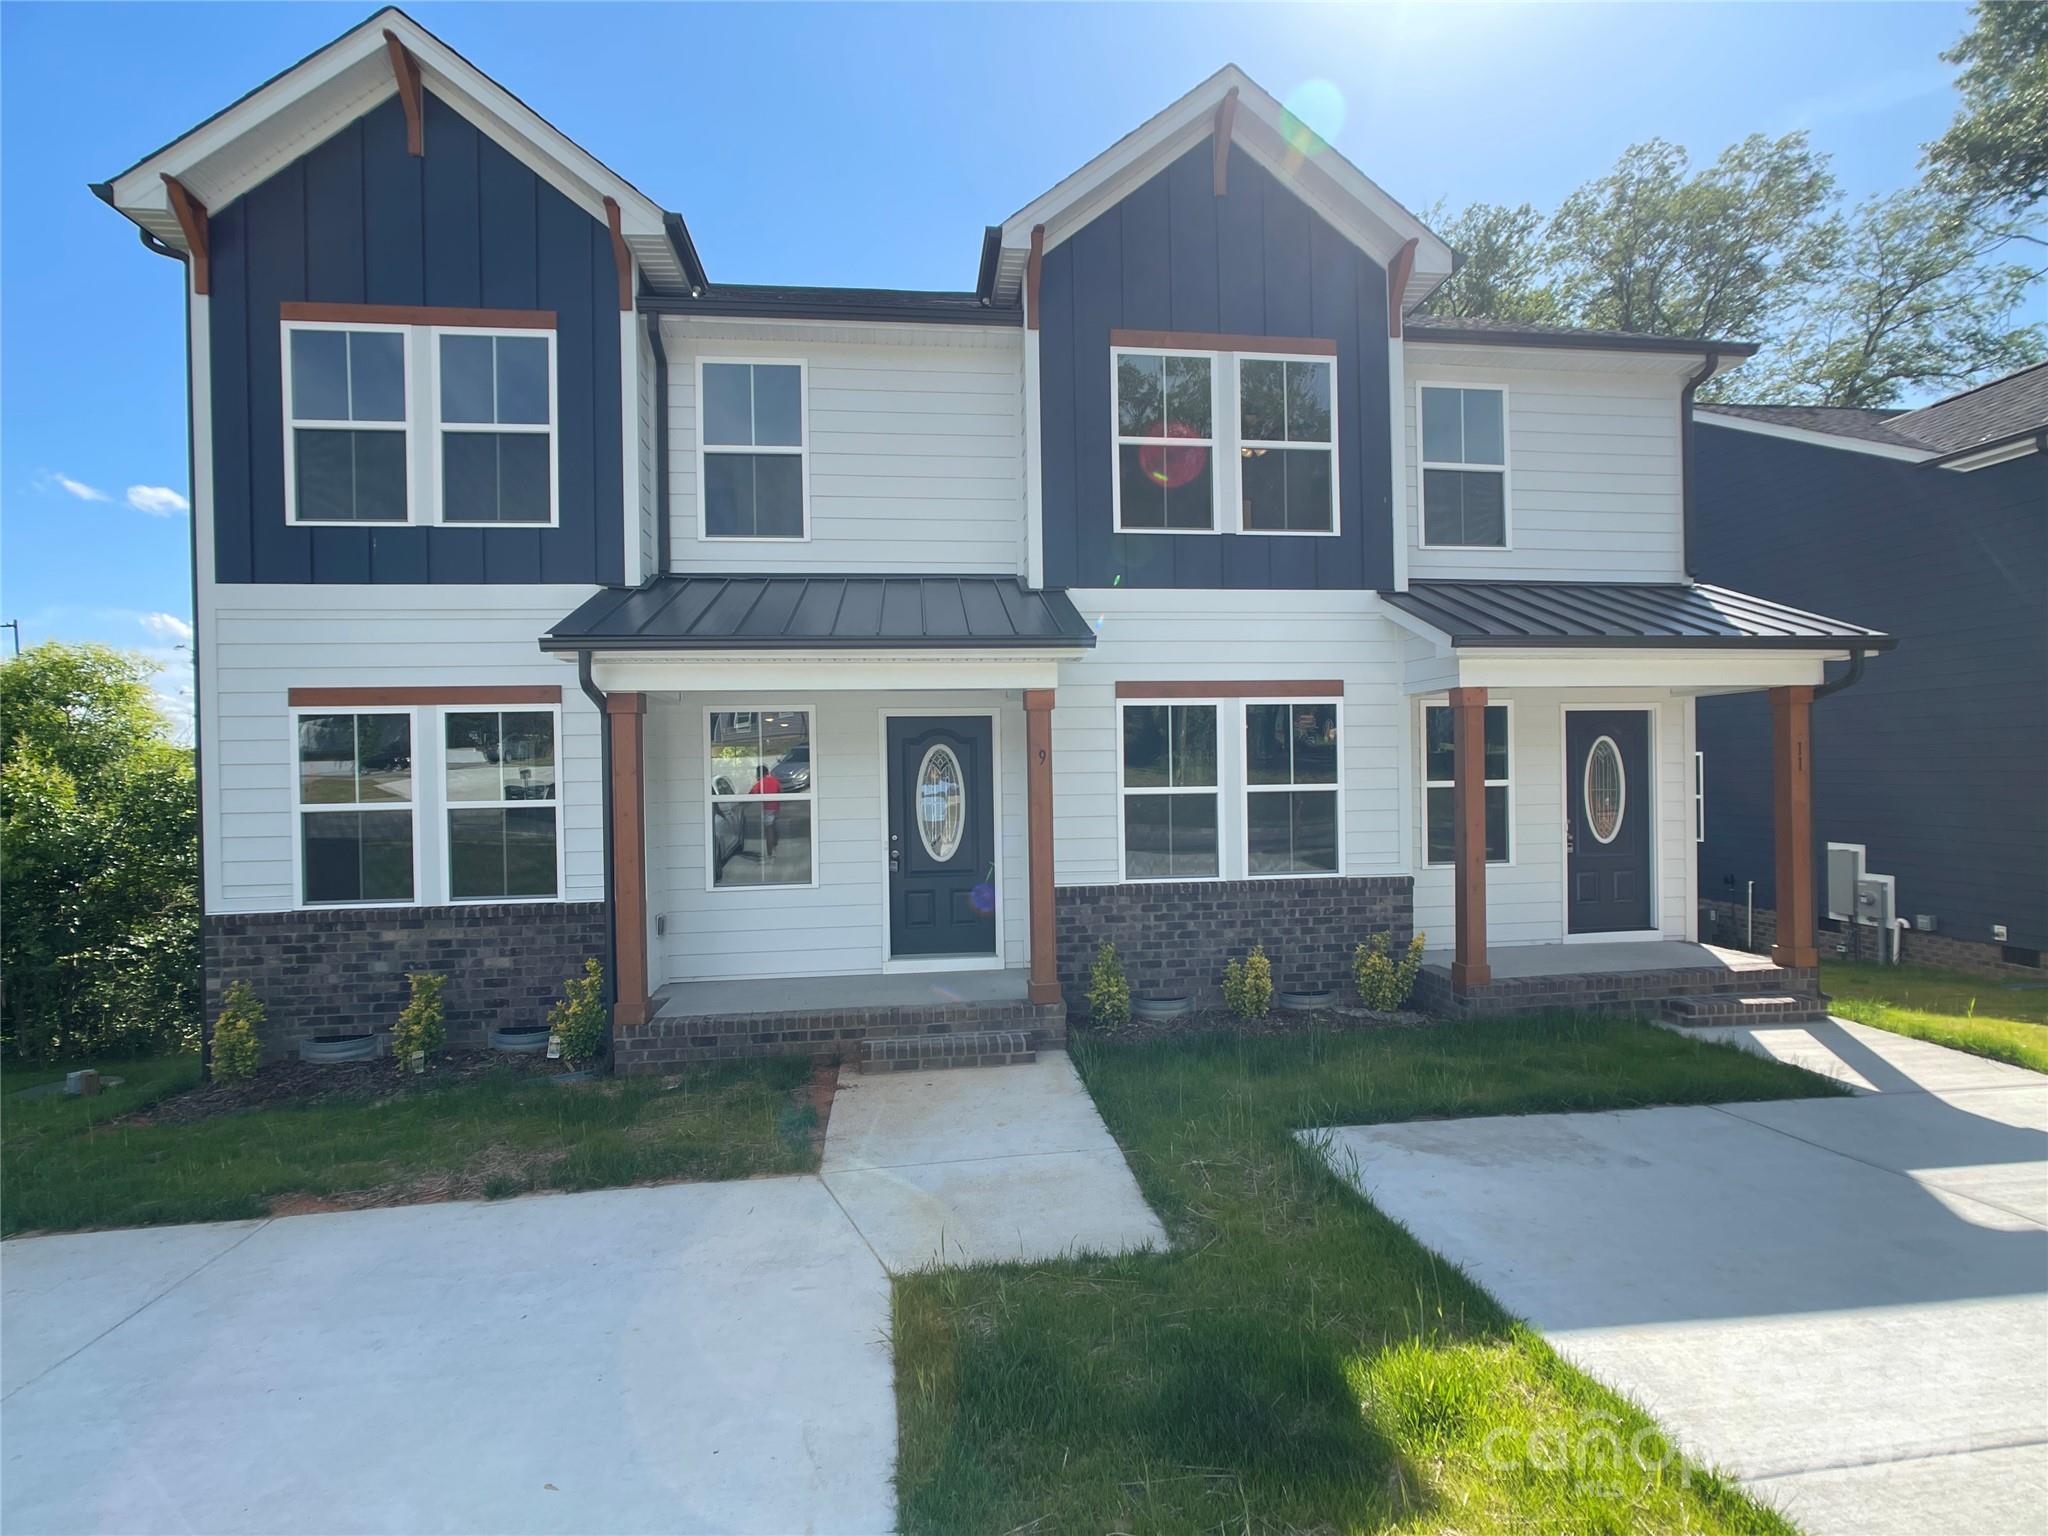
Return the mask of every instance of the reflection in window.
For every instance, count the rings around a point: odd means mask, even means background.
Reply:
[[[702,369],[703,534],[713,538],[803,538],[804,532],[802,369],[799,364],[705,362]]]
[[[1250,875],[1335,874],[1340,863],[1338,814],[1340,746],[1337,703],[1331,701],[1261,702],[1246,703],[1246,808]]]
[[[1217,706],[1127,702],[1122,709],[1122,793],[1125,878],[1130,880],[1215,878],[1219,872]]]
[[[707,766],[711,880],[714,887],[813,884],[815,875],[813,743],[809,710],[712,712],[708,723]]]
[[[449,895],[454,901],[555,896],[558,892],[557,866],[556,717],[553,711],[482,712],[449,711],[444,727],[448,821]]]
[[[1209,356],[1119,351],[1115,353],[1116,391],[1117,527],[1128,530],[1213,530],[1215,523],[1215,473],[1212,360]]]
[[[1454,712],[1447,706],[1432,705],[1425,708],[1424,755],[1426,838],[1426,863],[1433,865],[1454,863],[1455,813],[1455,767]],[[1509,714],[1507,705],[1487,705],[1484,711],[1484,810],[1487,862],[1505,863],[1510,855],[1511,776]]]
[[[304,903],[410,902],[414,897],[411,720],[407,713],[304,714],[298,718],[296,754],[302,895]]]
[[[300,522],[404,522],[408,519],[407,472],[405,333],[397,330],[354,331],[293,326],[287,332],[289,357],[287,417],[292,449],[293,520]]]
[[[1335,478],[1331,399],[1334,365],[1329,359],[1239,359],[1242,527],[1248,532],[1329,532],[1335,528]]]

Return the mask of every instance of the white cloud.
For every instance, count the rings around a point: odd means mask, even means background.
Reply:
[[[136,652],[154,662],[162,669],[150,680],[156,704],[168,722],[174,740],[188,745],[194,738],[194,660],[192,647],[193,627],[188,621],[166,611],[135,614],[135,620],[155,643],[135,648]]]
[[[134,485],[127,488],[126,499],[129,506],[154,516],[165,517],[189,511],[189,502],[184,495],[168,487],[144,485]]]
[[[162,645],[190,644],[194,632],[192,625],[176,615],[164,612],[142,614],[138,622]]]
[[[104,492],[93,486],[75,479],[61,472],[52,471],[42,477],[42,483],[53,486],[80,500],[91,502],[108,502],[111,498]]]

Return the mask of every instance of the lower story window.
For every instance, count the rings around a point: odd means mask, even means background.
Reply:
[[[1217,706],[1127,702],[1122,708],[1121,783],[1124,876],[1130,880],[1210,879],[1219,875]]]
[[[456,901],[548,897],[558,895],[557,722],[553,710],[533,711],[449,711],[444,718],[449,897]]]
[[[1424,756],[1427,864],[1440,865],[1454,863],[1455,817],[1455,770],[1454,713],[1448,705],[1429,705],[1425,711]],[[1484,808],[1486,859],[1488,863],[1507,863],[1511,852],[1511,764],[1509,711],[1506,705],[1487,705],[1484,711]]]
[[[815,884],[814,757],[810,710],[712,711],[708,717],[709,882],[714,889],[756,886],[805,886]]]
[[[1248,873],[1252,876],[1335,874],[1339,868],[1339,741],[1338,706],[1334,701],[1259,702],[1245,704]]]
[[[411,714],[396,713],[308,713],[298,716],[296,736],[296,788],[302,900],[307,905],[412,901],[414,897],[414,827]]]

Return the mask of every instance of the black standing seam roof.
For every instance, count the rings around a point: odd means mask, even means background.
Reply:
[[[954,649],[1089,648],[1096,636],[1062,589],[1028,590],[1015,575],[715,575],[660,576],[637,587],[601,591],[555,625],[539,642],[544,651],[608,650],[687,651],[695,650]]]
[[[1896,642],[1890,635],[1717,586],[1572,583],[1493,583],[1416,582],[1404,591],[1381,591],[1382,600],[1449,636],[1460,648],[1645,647],[1689,649],[1890,649]]]

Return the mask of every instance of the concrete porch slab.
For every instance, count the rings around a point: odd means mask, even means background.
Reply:
[[[1668,940],[1645,940],[1491,946],[1486,957],[1495,981],[1540,977],[1630,973],[1654,971],[1718,969],[1733,973],[1774,969],[1769,957],[1702,944]],[[1423,964],[1448,971],[1454,952],[1447,948],[1425,950]]]
[[[764,980],[674,982],[657,989],[653,998],[658,1015],[670,1017],[726,1017],[753,1014],[834,1013],[883,1008],[928,1008],[961,1004],[1022,1003],[1028,1000],[1028,970],[1022,969],[773,978]]]

